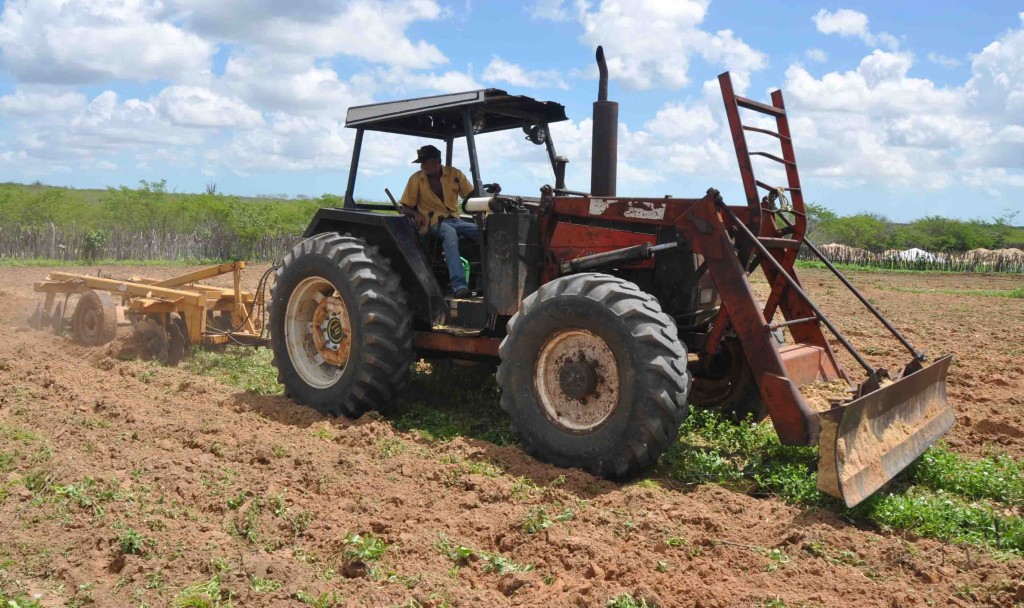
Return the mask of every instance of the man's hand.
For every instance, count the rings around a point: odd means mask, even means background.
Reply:
[[[426,218],[412,207],[404,206],[402,210],[404,215],[408,218],[411,219],[414,225],[417,230],[421,229],[426,222]]]

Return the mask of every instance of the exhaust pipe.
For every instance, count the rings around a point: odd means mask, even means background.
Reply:
[[[590,192],[592,196],[614,197],[616,193],[618,102],[608,101],[608,71],[602,46],[597,46],[596,57],[600,74],[598,100],[593,105],[592,164]]]

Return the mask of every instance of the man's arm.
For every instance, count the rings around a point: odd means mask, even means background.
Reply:
[[[464,198],[470,194],[476,189],[472,181],[466,177],[462,172],[457,170],[458,186],[460,196]]]

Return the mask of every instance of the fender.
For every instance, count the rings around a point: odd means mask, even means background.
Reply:
[[[443,324],[446,318],[447,310],[441,287],[431,271],[417,235],[405,217],[355,209],[323,208],[318,210],[303,234],[304,239],[326,232],[336,232],[363,238],[370,246],[376,246],[390,262],[393,270],[399,275],[402,286],[408,296],[408,304],[415,318],[430,325]]]

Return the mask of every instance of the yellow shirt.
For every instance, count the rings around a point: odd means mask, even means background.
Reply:
[[[474,190],[473,182],[469,179],[458,169],[451,167],[442,167],[441,183],[444,200],[439,199],[430,187],[427,175],[421,170],[411,175],[401,198],[401,203],[406,206],[414,208],[425,218],[429,218],[429,225],[424,224],[423,232],[443,218],[450,217],[458,217],[460,213],[458,205],[460,196],[464,197]],[[433,218],[429,216],[433,211]]]

